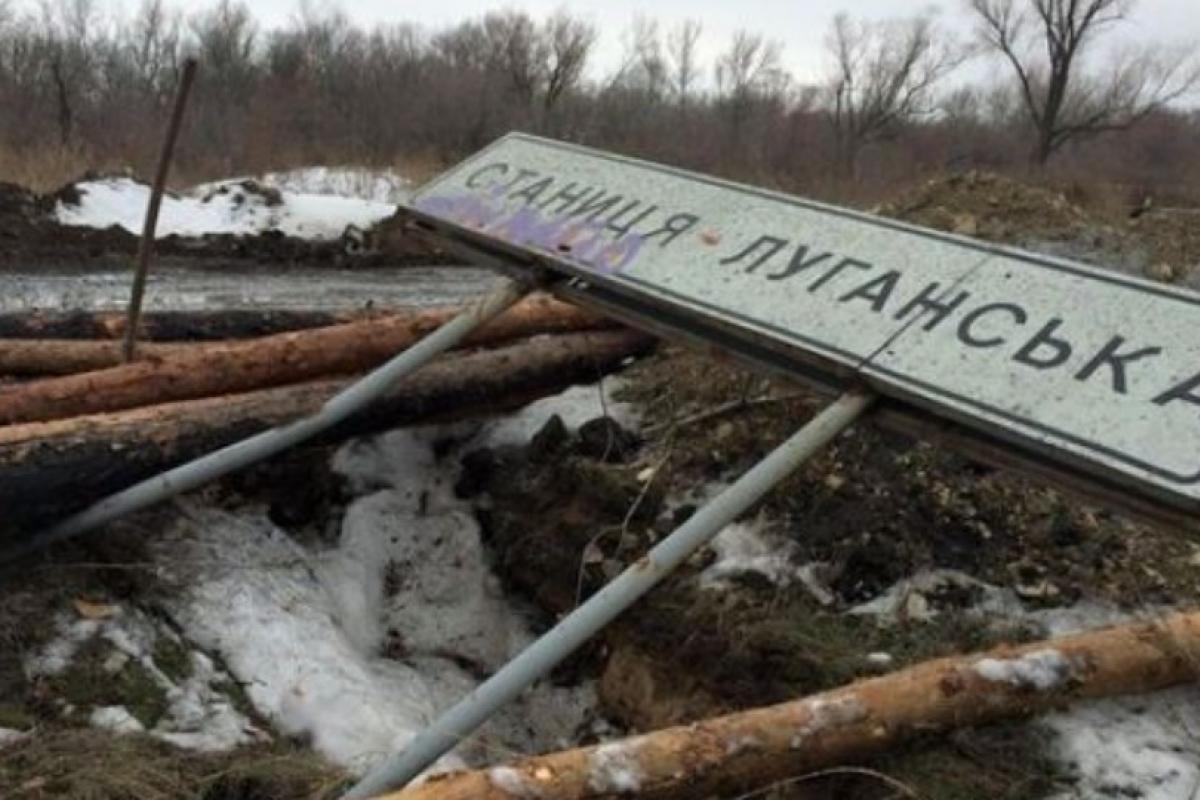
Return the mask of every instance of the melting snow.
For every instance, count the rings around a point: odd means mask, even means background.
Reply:
[[[753,521],[732,523],[723,528],[711,542],[710,547],[716,555],[716,560],[700,574],[701,585],[707,588],[718,588],[728,584],[729,579],[745,573],[754,573],[762,576],[773,584],[786,586],[800,578],[800,567],[792,560],[797,549],[795,544],[783,538],[769,535],[761,518]]]
[[[20,741],[28,735],[26,732],[8,728],[0,727],[0,749]]]
[[[603,793],[631,794],[639,791],[644,775],[637,758],[638,739],[600,745],[591,752],[588,763],[588,785],[593,791]]]
[[[260,183],[288,192],[306,194],[339,196],[395,204],[405,202],[411,194],[413,186],[410,180],[389,169],[354,167],[331,167],[317,166],[278,172],[270,172],[256,178]]]
[[[1062,686],[1071,677],[1072,669],[1070,661],[1058,651],[1053,649],[1042,649],[1011,659],[984,658],[975,663],[974,670],[984,679],[994,683],[1007,683],[1014,686],[1046,691]]]
[[[513,414],[489,423],[481,434],[481,440],[489,446],[522,445],[529,442],[551,416],[557,414],[568,429],[575,429],[590,420],[606,415],[625,428],[636,428],[639,421],[633,404],[615,400],[613,396],[623,385],[620,378],[609,378],[602,382],[603,391],[596,385],[571,387],[558,395],[538,400]]]
[[[156,230],[158,238],[170,235],[199,236],[206,234],[251,234],[274,230],[300,238],[331,239],[339,237],[349,225],[366,228],[391,215],[396,209],[392,203],[329,195],[282,192],[282,202],[271,206],[261,193],[250,191],[236,180],[201,185],[183,194],[164,195]],[[78,205],[59,202],[56,211],[57,220],[64,225],[100,228],[116,226],[140,235],[151,187],[128,178],[118,177],[81,182],[75,185],[81,196]]]
[[[144,726],[122,706],[108,706],[94,709],[90,716],[89,721],[93,726],[109,730],[119,734],[136,733],[145,731]]]
[[[114,675],[135,661],[164,694],[167,702],[167,711],[149,732],[155,737],[182,747],[203,751],[227,750],[262,738],[263,734],[235,709],[222,687],[229,684],[230,678],[203,653],[189,652],[191,674],[178,682],[164,673],[152,656],[157,641],[164,636],[183,646],[174,633],[138,610],[122,610],[108,620],[74,619],[65,615],[57,620],[58,635],[39,652],[26,659],[25,670],[31,676],[59,674],[68,668],[81,647],[98,636],[114,649],[101,667]],[[144,731],[144,726],[121,705],[94,708],[88,717],[91,724],[121,733]]]
[[[155,545],[156,560],[174,590],[165,594],[164,608],[196,644],[220,655],[258,710],[287,734],[306,736],[325,757],[360,772],[384,756],[397,752],[446,709],[533,640],[528,624],[502,593],[470,505],[453,494],[458,472],[455,454],[435,456],[434,442],[449,437],[490,445],[531,435],[555,412],[573,426],[602,413],[598,387],[581,387],[533,405],[511,417],[487,423],[401,430],[345,444],[334,457],[333,466],[357,496],[346,509],[336,547],[313,553],[270,523],[262,509],[230,511],[183,503],[177,521]],[[437,765],[441,769],[506,760],[521,754],[570,746],[597,701],[592,684],[569,689],[540,683]],[[608,399],[608,412],[633,425],[628,409]]]

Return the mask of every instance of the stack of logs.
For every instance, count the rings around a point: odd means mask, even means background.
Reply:
[[[176,465],[260,431],[311,414],[343,388],[452,318],[460,309],[438,308],[407,313],[350,315],[245,312],[153,315],[144,320],[137,360],[124,364],[119,353],[124,320],[116,315],[14,316],[0,318],[0,434],[0,543],[62,517],[102,497]],[[504,411],[577,382],[593,381],[653,345],[647,336],[618,328],[604,318],[540,295],[526,299],[478,331],[457,350],[401,382],[387,399],[327,435],[325,441],[393,426]]]

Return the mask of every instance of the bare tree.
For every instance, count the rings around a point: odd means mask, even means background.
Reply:
[[[697,44],[702,32],[702,25],[698,20],[686,19],[679,22],[667,35],[667,51],[669,62],[669,77],[672,91],[679,106],[686,108],[700,74],[697,52]]]
[[[1036,134],[1030,160],[1042,166],[1067,142],[1107,131],[1122,130],[1190,91],[1200,80],[1200,65],[1193,48],[1146,48],[1113,53],[1106,70],[1088,75],[1083,69],[1085,58],[1096,39],[1125,20],[1134,0],[966,0],[978,19],[980,41],[1004,57],[1014,72],[1026,115]]]
[[[758,102],[779,89],[785,83],[781,60],[782,48],[780,44],[740,29],[733,36],[728,49],[718,59],[714,69],[719,100],[727,112],[731,135],[734,145],[740,140],[742,129]]]
[[[660,102],[667,90],[667,67],[657,21],[638,14],[626,35],[624,58],[616,76],[616,80],[637,94],[643,102],[656,104]]]
[[[545,45],[534,20],[526,13],[512,10],[488,13],[483,19],[483,29],[488,57],[488,68],[504,74],[514,95],[527,107],[532,104],[545,77],[547,53]]]
[[[97,10],[93,0],[43,0],[41,6],[43,45],[48,61],[48,72],[54,88],[60,143],[66,146],[72,138],[80,101],[87,91],[86,84],[91,80],[96,53],[93,40],[98,22]]]
[[[136,69],[140,92],[156,105],[164,105],[171,95],[175,75],[180,66],[181,20],[178,11],[167,8],[162,0],[144,0],[128,29],[126,46]]]
[[[962,62],[963,53],[944,32],[939,31],[929,15],[880,22],[856,21],[845,14],[838,14],[826,41],[833,61],[827,87],[827,106],[836,144],[839,169],[846,175],[853,175],[862,148],[915,118],[933,111],[932,94],[937,83]]]
[[[570,16],[565,10],[560,9],[546,20],[543,27],[543,35],[547,56],[546,75],[543,102],[545,113],[550,114],[566,92],[576,87],[581,79],[597,35],[595,27],[581,19]]]

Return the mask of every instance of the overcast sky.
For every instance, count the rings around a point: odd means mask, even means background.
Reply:
[[[540,17],[562,7],[595,23],[600,31],[595,67],[602,69],[618,64],[622,48],[622,35],[638,12],[656,19],[665,27],[689,17],[701,20],[704,28],[700,45],[707,64],[738,28],[746,28],[782,42],[786,64],[801,82],[810,81],[820,72],[824,60],[823,40],[833,15],[842,10],[859,17],[876,18],[910,15],[926,8],[937,8],[946,27],[967,35],[972,27],[962,0],[942,0],[941,4],[907,0],[654,0],[592,0],[521,0],[494,2],[475,0],[357,0],[331,4],[362,24],[409,21],[436,28],[496,9],[520,8]],[[1200,41],[1200,0],[1140,0],[1120,36],[1131,40]],[[252,0],[249,4],[258,20],[266,27],[284,26],[296,15],[299,0]],[[190,12],[213,5],[212,0],[167,0],[172,5]],[[139,0],[100,0],[100,5],[135,10]],[[16,6],[34,7],[36,0],[17,0]],[[331,3],[315,0],[317,8]],[[971,71],[987,69],[979,63]]]

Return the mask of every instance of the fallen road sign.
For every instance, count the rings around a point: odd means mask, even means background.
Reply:
[[[420,189],[411,200],[414,217],[452,239],[515,264],[536,264],[564,273],[598,296],[602,305],[653,326],[656,320],[744,355],[771,362],[831,388],[856,379],[927,420],[947,421],[990,446],[1001,444],[1025,463],[1044,463],[1059,473],[1191,514],[1200,509],[1200,297],[1185,290],[594,150],[512,133]]]

